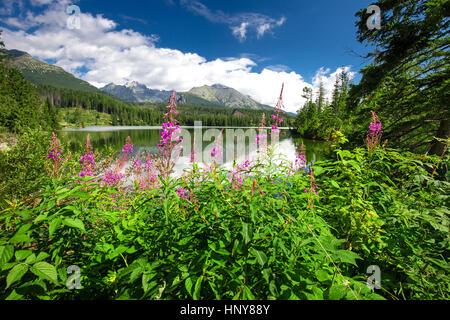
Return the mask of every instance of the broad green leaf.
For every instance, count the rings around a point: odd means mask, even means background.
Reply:
[[[356,264],[355,260],[357,259],[361,259],[359,255],[351,251],[347,250],[338,250],[335,254],[335,256],[343,262],[350,263],[356,266]]]
[[[36,262],[36,255],[33,253],[27,257],[25,261],[25,263],[29,265],[30,264],[32,264]]]
[[[19,250],[15,252],[15,254],[16,260],[20,261],[23,260],[32,254],[32,251],[30,250]]]
[[[79,219],[65,218],[63,221],[64,224],[70,227],[77,228],[85,232],[85,228],[83,222]]]
[[[331,180],[330,182],[334,187],[339,189],[340,188],[339,184],[334,180]]]
[[[43,214],[42,214],[38,216],[34,219],[34,223],[36,223],[47,219],[47,213]]]
[[[320,269],[315,271],[316,277],[320,282],[323,282],[330,279],[330,275],[324,270]]]
[[[239,245],[240,243],[238,239],[235,239],[232,251],[232,256],[235,256],[236,253],[239,248]]]
[[[264,252],[257,250],[253,248],[250,249],[251,253],[255,256],[258,263],[262,266],[267,262],[267,257]]]
[[[271,280],[269,284],[269,290],[271,294],[275,297],[278,297],[279,294],[278,291],[276,284],[274,280]]]
[[[136,266],[133,270],[130,276],[130,282],[133,282],[138,279],[143,272],[143,268],[139,266]]]
[[[230,255],[230,252],[222,248],[214,251],[217,253],[223,255]]]
[[[6,246],[0,246],[0,268],[12,258],[14,254],[14,247],[10,245]]]
[[[267,283],[269,283],[271,275],[272,275],[272,269],[270,268],[265,268],[264,270],[263,268],[262,275],[263,273],[263,278],[265,279]]]
[[[341,285],[335,285],[337,284],[333,285],[329,288],[329,299],[334,300],[339,300],[346,296],[347,290],[347,289],[345,286]]]
[[[385,300],[387,299],[382,296],[375,293],[371,293],[365,297],[367,297],[367,299],[372,300]]]
[[[21,300],[23,297],[24,296],[16,292],[16,290],[13,290],[10,294],[5,300]]]
[[[318,176],[324,172],[326,170],[321,167],[317,166],[313,166],[312,168],[314,173],[314,176]]]
[[[200,299],[201,287],[202,282],[203,278],[203,275],[199,277],[196,282],[193,294],[193,298],[194,300],[198,300]]]
[[[320,288],[314,287],[313,286],[312,290],[314,294],[315,299],[320,300],[324,300],[323,293],[323,292]]]
[[[243,299],[246,300],[253,300],[257,299],[255,297],[248,286],[245,286],[243,292]]]
[[[250,241],[250,237],[248,228],[248,224],[247,223],[243,223],[242,226],[242,233],[245,244],[246,244]]]
[[[57,228],[60,226],[61,222],[62,219],[58,217],[50,222],[49,227],[49,237],[52,237]]]
[[[188,277],[185,281],[185,287],[188,293],[192,296],[192,292],[193,282],[191,277]]]
[[[31,242],[31,239],[29,235],[28,234],[20,233],[16,233],[10,240],[9,238],[9,243],[20,243],[22,242],[27,243]]]
[[[25,264],[19,264],[10,270],[7,276],[6,283],[7,281],[7,287],[5,288],[9,288],[14,282],[18,281],[25,275],[28,270],[28,266]]]
[[[155,281],[150,284],[149,285],[149,281],[153,279],[155,277],[156,273],[152,272],[154,273],[149,273],[143,274],[142,279],[142,285],[144,292],[147,292],[148,290],[153,288],[157,283],[156,281]]]
[[[20,227],[11,239],[9,239],[9,242],[12,243],[18,243],[22,242],[29,243],[31,240],[30,236],[27,233],[32,226],[31,224],[25,224]]]
[[[39,277],[44,279],[49,280],[55,283],[57,283],[57,273],[56,268],[52,265],[46,262],[36,262],[31,269],[32,272]]]
[[[128,250],[129,248],[123,245],[119,245],[114,251],[115,254],[118,255]]]
[[[29,255],[25,261],[26,264],[32,264],[40,261],[45,259],[50,256],[50,255],[44,252],[40,252],[36,258],[36,256],[33,252],[30,256]]]

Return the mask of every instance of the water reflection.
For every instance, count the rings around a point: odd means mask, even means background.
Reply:
[[[161,127],[89,127],[82,129],[72,129],[61,131],[58,134],[62,142],[69,143],[71,151],[82,151],[88,132],[94,150],[103,151],[107,148],[120,151],[125,143],[127,136],[131,137],[134,148],[133,157],[139,152],[159,153],[158,145]],[[255,128],[233,128],[229,127],[222,133],[223,161],[223,167],[231,167],[234,157],[239,162],[254,158],[256,154],[255,140],[253,132],[257,134]],[[195,147],[197,152],[196,161],[201,162],[211,162],[210,151],[215,144],[215,138],[222,127],[204,127],[200,129],[191,127],[183,127],[184,153],[178,160],[175,169],[178,173],[190,165],[190,155],[194,140],[194,135],[196,140]],[[304,145],[308,165],[325,158],[328,151],[327,143],[292,137],[288,130],[284,128],[279,136],[276,152],[284,158],[293,162],[302,142]],[[245,142],[226,133],[232,129],[235,129],[234,134],[246,135]],[[237,149],[239,143],[245,144],[245,148]],[[271,143],[270,136],[267,143]]]

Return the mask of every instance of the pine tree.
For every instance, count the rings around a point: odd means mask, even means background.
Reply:
[[[316,103],[317,109],[317,113],[321,113],[324,110],[326,103],[325,104],[326,91],[325,89],[322,81],[320,81],[319,87],[317,95]]]

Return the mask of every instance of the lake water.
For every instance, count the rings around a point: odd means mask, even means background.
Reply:
[[[212,148],[216,146],[215,137],[222,137],[217,140],[222,141],[223,159],[221,164],[225,167],[231,167],[234,159],[239,163],[256,156],[255,138],[258,128],[225,127],[220,136],[221,127],[182,127],[183,129],[180,135],[183,139],[183,154],[177,161],[175,171],[180,172],[190,165],[190,155],[193,148],[195,139],[196,161],[202,163],[211,163],[210,153]],[[135,127],[128,127],[94,126],[80,129],[66,129],[58,132],[58,136],[64,143],[68,142],[72,151],[82,150],[88,133],[94,150],[101,151],[109,147],[119,152],[129,135],[134,146],[133,155],[142,152],[159,153],[158,145],[160,138],[161,126]],[[307,162],[311,164],[318,160],[323,160],[329,148],[327,143],[300,138],[293,138],[288,128],[280,128],[281,132],[276,146],[276,153],[289,160],[294,161],[296,153],[300,148],[301,144],[304,143]],[[272,137],[268,136],[268,144],[272,143]],[[267,133],[271,132],[269,127]]]

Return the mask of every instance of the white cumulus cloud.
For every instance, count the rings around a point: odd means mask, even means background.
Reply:
[[[36,0],[35,3],[46,4],[46,8],[39,14],[28,12],[23,13],[28,19],[26,25],[21,25],[15,20],[4,19],[3,23],[10,25],[3,32],[3,38],[8,48],[22,50],[41,60],[52,60],[57,65],[98,87],[102,87],[108,83],[123,84],[130,81],[137,81],[155,89],[174,89],[178,91],[186,91],[196,86],[209,85],[220,83],[233,88],[264,104],[275,106],[283,83],[285,84],[283,97],[286,111],[295,112],[303,105],[304,100],[301,96],[303,87],[317,87],[321,80],[330,94],[339,70],[332,73],[329,69],[319,69],[311,84],[305,81],[301,75],[282,65],[269,66],[258,72],[253,71],[257,64],[252,55],[245,54],[235,58],[208,60],[196,53],[186,52],[170,48],[157,47],[158,39],[157,35],[147,35],[128,29],[120,29],[117,23],[100,15],[94,15],[84,12],[80,13],[80,29],[71,29],[67,27],[66,1],[54,1]],[[246,36],[243,26],[242,35]]]

